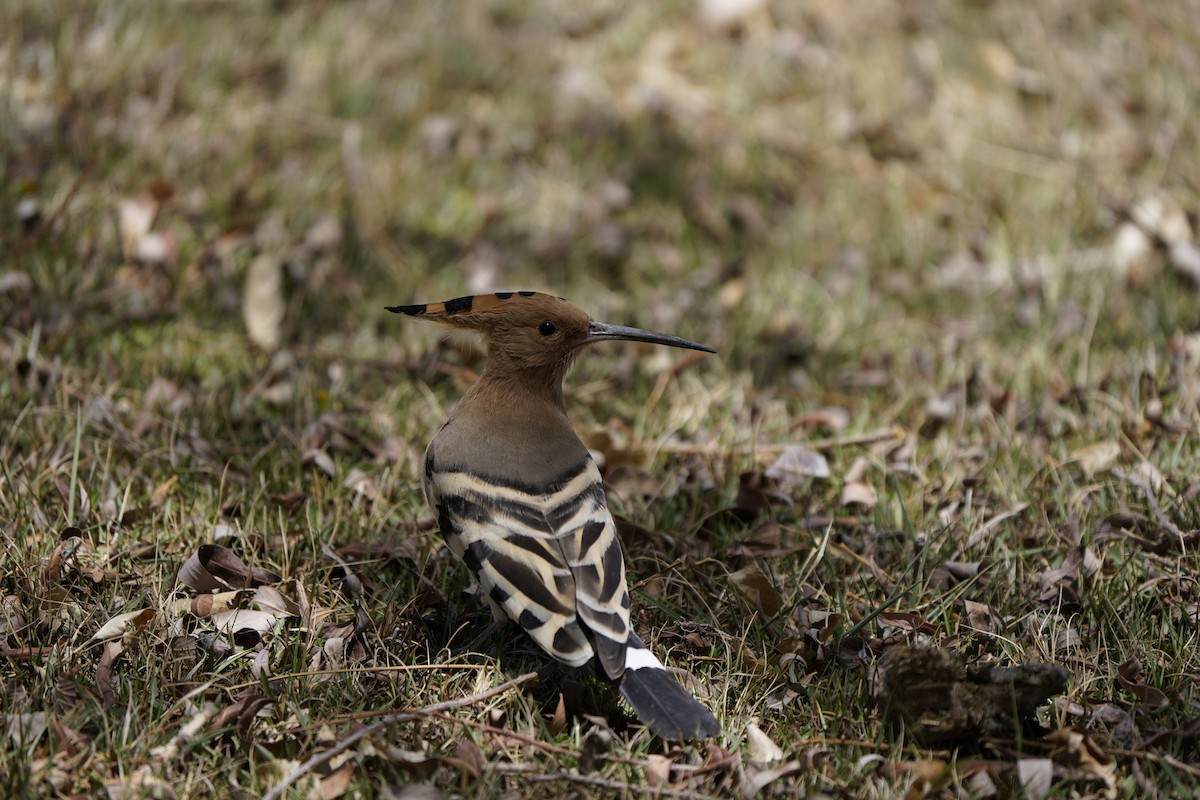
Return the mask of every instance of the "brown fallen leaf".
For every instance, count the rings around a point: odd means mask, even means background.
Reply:
[[[355,762],[349,761],[328,775],[319,779],[316,793],[320,800],[335,800],[348,790],[357,771],[357,766]]]
[[[175,800],[176,794],[171,784],[155,773],[151,767],[143,766],[132,772],[122,779],[106,782],[105,787],[109,800],[142,800],[142,798],[155,798],[155,800]]]
[[[472,780],[476,779],[482,774],[487,765],[487,759],[481,748],[475,743],[467,738],[458,743],[452,756],[442,759],[447,765],[455,767]]]
[[[101,698],[101,704],[104,709],[111,708],[115,701],[115,693],[112,687],[112,671],[114,663],[124,651],[124,647],[119,640],[112,640],[105,643],[96,671],[96,686]]]
[[[753,765],[747,765],[745,769],[745,779],[740,789],[741,797],[746,798],[753,798],[758,796],[766,786],[777,780],[800,772],[806,769],[805,764],[798,760],[792,760],[782,765],[761,770]]]
[[[953,776],[946,763],[941,759],[934,758],[917,760],[908,765],[907,774],[909,778],[909,785],[904,795],[904,800],[922,800],[926,798],[939,795]]]
[[[196,564],[189,559],[181,569],[177,579],[182,583],[198,591],[209,591],[213,588],[241,589],[282,582],[282,576],[268,570],[249,567],[230,550],[220,545],[206,544],[199,547],[196,556]]]
[[[769,577],[756,565],[752,564],[733,573],[729,577],[730,584],[744,597],[756,607],[765,620],[770,620],[777,616],[782,606],[780,595]]]
[[[172,490],[178,481],[178,475],[173,475],[154,489],[151,495],[150,504],[152,508],[160,508],[164,505]]]
[[[47,561],[44,573],[47,583],[56,584],[60,582],[65,574],[74,568],[74,558],[79,551],[88,548],[82,537],[82,532],[78,527],[68,526],[62,530],[59,536],[59,540]]]
[[[796,424],[803,427],[810,427],[824,428],[834,433],[840,433],[848,427],[851,420],[851,414],[849,410],[839,407],[823,407],[805,413],[800,416]]]
[[[253,595],[250,590],[234,590],[213,594],[203,594],[193,598],[180,598],[170,601],[165,609],[170,615],[189,614],[198,618],[205,618],[217,613],[233,609],[246,607]]]
[[[20,748],[33,748],[41,738],[49,726],[49,719],[46,712],[31,712],[0,715],[0,722],[3,722],[7,740]]]
[[[670,776],[671,760],[667,757],[655,754],[647,755],[645,763],[646,782],[649,787],[655,788],[670,786]]]
[[[552,734],[557,735],[563,733],[567,728],[568,721],[567,716],[565,700],[561,691],[558,695],[558,701],[554,712],[547,721],[548,728]]]
[[[111,618],[93,635],[91,640],[95,642],[122,637],[132,630],[140,629],[152,620],[155,614],[154,610],[150,608],[144,608],[133,611],[122,613]]]
[[[926,635],[934,635],[938,629],[926,620],[921,614],[911,612],[885,611],[878,614],[877,619],[881,625],[888,626],[903,631],[909,631],[922,633]]]
[[[758,472],[749,471],[742,473],[739,477],[738,489],[733,509],[742,520],[752,520],[763,511],[775,509],[794,509],[794,501],[778,489],[775,481]]]
[[[660,478],[641,466],[626,462],[617,465],[609,470],[605,476],[604,483],[609,490],[624,499],[656,497],[664,493],[664,483]]]
[[[1104,797],[1113,800],[1118,796],[1118,788],[1116,770],[1116,760],[1102,749],[1088,734],[1085,730],[1071,727],[1057,730],[1044,737],[1046,741],[1061,748],[1062,752],[1054,754],[1056,759],[1082,769],[1085,773],[1103,784],[1105,788]]]
[[[364,592],[363,583],[350,564],[346,561],[326,543],[322,542],[321,549],[323,556],[335,565],[330,571],[330,577],[334,580],[341,581],[348,594],[354,597],[360,597]]]
[[[1002,628],[1003,624],[1001,618],[988,605],[971,600],[965,599],[963,601],[968,623],[973,633],[989,638],[995,636]]]
[[[374,479],[358,468],[351,470],[343,482],[343,487],[352,490],[357,495],[373,502],[379,502],[383,496]]]
[[[1155,708],[1160,708],[1168,705],[1170,701],[1165,693],[1158,689],[1147,684],[1142,681],[1142,665],[1136,657],[1131,657],[1117,666],[1116,675],[1119,684],[1137,698],[1141,704]]]
[[[987,559],[977,562],[966,562],[950,561],[937,565],[930,573],[928,584],[934,588],[945,591],[965,581],[978,579],[981,583],[985,582],[991,562]]]
[[[1102,441],[1079,448],[1070,454],[1069,461],[1075,463],[1086,476],[1090,477],[1102,472],[1106,471],[1115,465],[1121,454],[1120,444],[1115,441]]]
[[[1088,578],[1097,573],[1104,563],[1091,547],[1076,546],[1068,550],[1061,566],[1043,571],[1039,577],[1041,589],[1039,600],[1050,603],[1059,602],[1072,605],[1079,605],[1083,586],[1080,579]]]

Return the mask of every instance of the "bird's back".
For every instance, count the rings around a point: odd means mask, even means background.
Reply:
[[[605,674],[614,679],[623,674],[629,633],[629,598],[621,549],[596,465],[562,413],[557,408],[523,409],[518,407],[499,417],[489,411],[486,399],[466,398],[427,448],[424,471],[426,492],[449,548],[465,562],[496,609],[520,625],[547,653],[567,664],[580,667],[595,655]]]

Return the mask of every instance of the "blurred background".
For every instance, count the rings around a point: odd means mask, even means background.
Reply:
[[[380,306],[507,288],[548,289],[576,301],[601,319],[660,328],[719,344],[724,362],[756,384],[810,387],[813,376],[861,366],[859,382],[898,360],[921,359],[919,376],[936,381],[943,357],[981,361],[1021,379],[1026,357],[1082,370],[1073,342],[1085,334],[1116,343],[1196,325],[1197,256],[1192,241],[1197,205],[1196,104],[1200,78],[1194,3],[810,2],[707,0],[700,2],[177,2],[158,4],[11,1],[0,11],[3,323],[23,332],[40,323],[43,337],[140,322],[233,334],[254,316],[266,350],[299,343],[361,353],[438,334],[385,318]],[[992,352],[992,338],[1003,339],[1008,357]]]

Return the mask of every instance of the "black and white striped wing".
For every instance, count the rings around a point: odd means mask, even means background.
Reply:
[[[596,466],[589,460],[571,474],[538,488],[461,469],[429,470],[426,475],[428,496],[438,515],[439,526],[451,550],[464,561],[495,606],[524,629],[548,654],[571,666],[582,666],[595,654],[608,677],[619,678],[625,667],[625,654],[629,633],[629,599],[621,550]]]

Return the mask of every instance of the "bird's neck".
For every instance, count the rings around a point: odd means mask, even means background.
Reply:
[[[484,373],[458,403],[431,446],[440,464],[467,466],[477,474],[515,479],[530,484],[550,481],[586,465],[589,458],[588,452],[571,425],[564,411],[561,377],[557,382],[524,379],[510,372],[485,369]]]
[[[565,434],[574,435],[565,411],[562,378],[550,379],[543,374],[531,375],[505,370],[492,369],[490,363],[482,375],[460,400],[451,418],[472,419],[475,426],[493,423],[510,431],[537,430],[543,435],[560,427]]]
[[[489,413],[502,416],[527,410],[536,414],[548,414],[565,416],[563,387],[566,365],[559,369],[520,369],[507,360],[493,356],[489,358],[483,373],[459,403],[486,410]]]

